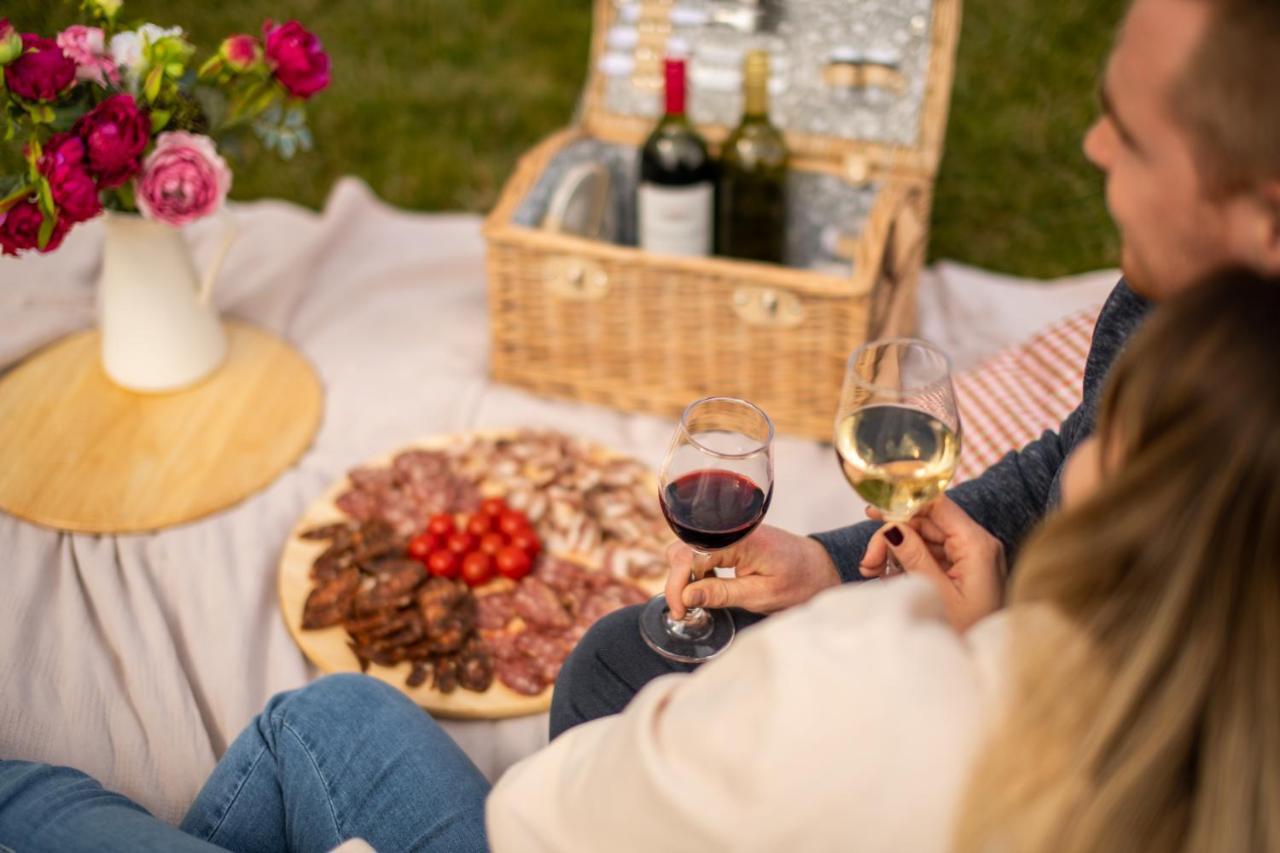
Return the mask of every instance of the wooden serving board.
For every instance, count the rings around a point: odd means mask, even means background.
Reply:
[[[101,367],[98,331],[76,333],[29,358],[0,380],[0,443],[7,459],[0,469],[0,509],[37,524],[72,531],[116,533],[149,531],[197,519],[232,505],[267,485],[310,445],[321,419],[323,398],[320,382],[308,362],[289,345],[259,328],[240,322],[227,322],[228,350],[225,362],[211,375],[191,388],[167,394],[139,394],[112,384]]]
[[[351,485],[344,475],[307,509],[288,537],[279,563],[278,584],[281,608],[288,629],[306,656],[324,673],[360,672],[359,661],[348,646],[349,636],[342,626],[304,631],[301,627],[305,602],[313,587],[310,571],[314,560],[327,548],[328,542],[302,539],[300,533],[322,525],[352,520],[334,502]],[[483,694],[460,688],[446,695],[428,684],[413,688],[405,684],[412,667],[408,662],[389,667],[370,662],[367,673],[399,689],[432,714],[444,717],[464,719],[499,719],[541,713],[550,707],[552,687],[534,697],[515,692],[496,679]],[[445,449],[469,438],[511,435],[499,432],[476,432],[429,437],[363,463],[359,467],[387,467],[399,453],[414,449],[433,450]],[[511,589],[510,581],[499,578],[476,591],[478,595]],[[651,595],[662,591],[665,578],[640,583]],[[557,557],[572,560],[589,569],[599,569],[579,555],[556,553]],[[619,454],[601,447],[596,447],[601,459],[616,458]],[[656,475],[653,482],[655,501],[658,490]]]

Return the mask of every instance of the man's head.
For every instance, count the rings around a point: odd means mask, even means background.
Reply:
[[[1268,275],[1280,274],[1280,100],[1274,87],[1280,82],[1280,4],[1274,0],[1135,0],[1117,38],[1101,87],[1103,113],[1083,140],[1087,157],[1106,173],[1108,207],[1122,235],[1122,269],[1135,291],[1156,299],[1173,294],[1220,267],[1245,266]]]

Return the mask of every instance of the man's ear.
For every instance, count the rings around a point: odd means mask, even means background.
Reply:
[[[1257,199],[1257,243],[1255,247],[1259,271],[1272,276],[1280,275],[1280,179],[1273,179],[1264,184]]]

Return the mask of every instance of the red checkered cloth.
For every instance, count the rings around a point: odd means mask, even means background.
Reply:
[[[976,477],[1011,450],[1020,448],[1048,429],[1055,429],[1080,404],[1085,364],[1100,307],[1075,313],[1049,326],[1025,342],[1002,351],[954,378],[963,431],[962,453],[953,484]]]

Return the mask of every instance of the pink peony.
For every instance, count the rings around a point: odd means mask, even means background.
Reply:
[[[77,67],[75,76],[79,80],[93,82],[106,89],[108,83],[118,86],[120,79],[118,68],[106,48],[103,31],[99,28],[73,24],[57,36],[57,43],[67,57],[74,61]]]
[[[40,174],[49,181],[54,201],[60,213],[60,219],[65,219],[68,224],[74,224],[96,216],[102,209],[97,187],[85,166],[85,149],[82,140],[77,135],[62,133],[54,136],[45,144],[38,166]]]
[[[0,67],[15,60],[22,54],[23,46],[22,38],[7,18],[0,18]]]
[[[306,30],[294,19],[278,26],[269,20],[264,24],[265,52],[276,77],[291,94],[300,98],[307,98],[326,87],[330,78],[330,60],[317,37]]]
[[[3,254],[16,255],[23,251],[38,248],[38,237],[40,228],[43,222],[43,216],[34,198],[28,198],[9,209],[0,221],[0,250]],[[58,248],[71,225],[64,219],[60,218],[54,228],[50,240],[42,252],[51,252]]]
[[[263,59],[263,47],[255,37],[245,34],[236,34],[225,39],[220,46],[219,54],[229,67],[237,71],[244,71],[252,67]]]
[[[143,216],[177,226],[183,225],[216,212],[222,204],[230,188],[232,176],[227,164],[218,154],[210,137],[176,131],[161,134],[152,153],[146,158],[141,176],[135,181],[135,196],[138,207]]]
[[[22,34],[23,54],[12,62],[4,66],[5,81],[10,91],[27,100],[41,102],[51,102],[75,83],[76,65],[53,40],[29,34]]]
[[[150,122],[146,114],[139,110],[133,96],[126,94],[117,94],[108,98],[77,120],[71,131],[84,139],[90,172],[98,178],[101,188],[116,187],[137,173],[141,167],[141,156],[150,139]]]

